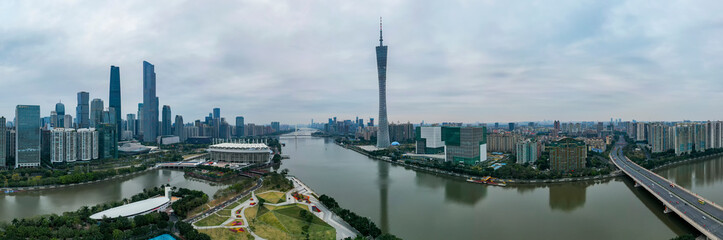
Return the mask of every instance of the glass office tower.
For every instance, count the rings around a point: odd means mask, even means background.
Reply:
[[[18,105],[16,108],[16,130],[15,141],[16,145],[15,152],[15,168],[22,167],[33,167],[40,166],[41,144],[40,119],[40,107],[37,105]]]

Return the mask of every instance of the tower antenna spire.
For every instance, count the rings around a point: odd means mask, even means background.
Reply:
[[[380,37],[379,42],[380,40],[380,46],[383,46],[382,41],[383,43],[382,32],[382,17],[380,17]]]

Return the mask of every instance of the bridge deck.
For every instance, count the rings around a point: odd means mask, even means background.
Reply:
[[[683,219],[711,239],[719,239],[723,238],[723,208],[699,196],[636,164],[623,155],[622,148],[626,142],[620,140],[618,145],[616,145],[610,155],[612,162],[627,175],[658,199],[670,210],[676,213]],[[699,203],[700,199],[704,203]]]

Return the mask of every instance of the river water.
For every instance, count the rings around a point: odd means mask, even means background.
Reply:
[[[74,211],[84,206],[92,206],[102,203],[121,200],[139,193],[145,188],[151,188],[166,184],[182,188],[201,190],[211,197],[219,189],[225,186],[203,181],[184,177],[184,172],[176,170],[159,169],[120,179],[115,179],[96,183],[49,190],[20,192],[7,195],[0,193],[0,221],[12,221],[12,219],[52,213],[60,214],[64,212]]]
[[[601,181],[530,185],[519,187],[498,187],[469,183],[459,179],[418,172],[381,161],[373,160],[353,151],[338,146],[329,139],[285,136],[281,141],[286,145],[283,152],[291,157],[284,161],[281,168],[285,168],[320,194],[327,194],[338,200],[342,206],[371,219],[385,231],[406,239],[640,239],[669,239],[680,234],[695,233],[695,230],[677,216],[663,213],[664,206],[641,188],[635,188],[632,181],[625,177]],[[722,201],[723,157],[666,170],[660,173],[715,202]]]
[[[338,146],[328,138],[282,136],[283,152],[291,158],[283,161],[281,168],[285,168],[320,194],[327,194],[337,199],[342,206],[371,219],[385,231],[406,239],[659,239],[668,239],[680,234],[696,232],[693,228],[673,214],[663,214],[664,206],[642,189],[633,187],[633,182],[626,177],[600,181],[531,185],[519,187],[499,187],[468,183],[461,179],[419,172],[368,158],[358,153]],[[77,210],[81,206],[120,200],[131,196],[146,188],[168,183],[174,186],[202,190],[211,195],[224,186],[213,186],[206,182],[185,178],[182,172],[173,170],[154,170],[133,177],[68,188],[0,195],[0,220],[9,221],[15,218]],[[661,175],[715,202],[723,202],[723,156],[709,160],[692,163],[660,171]]]

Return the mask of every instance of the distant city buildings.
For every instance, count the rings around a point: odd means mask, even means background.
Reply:
[[[389,124],[389,133],[391,141],[402,143],[407,142],[414,140],[415,135],[414,131],[415,131],[413,124],[409,123],[404,123],[400,124]],[[357,126],[359,123],[357,120]]]
[[[488,150],[492,152],[514,153],[516,150],[516,144],[524,139],[519,134],[507,133],[499,133],[497,134],[490,134],[488,137]]]

